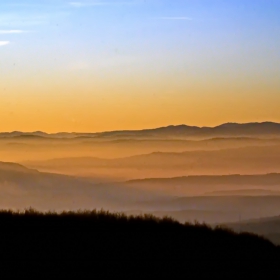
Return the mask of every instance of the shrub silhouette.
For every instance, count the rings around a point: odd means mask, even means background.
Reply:
[[[21,278],[34,276],[38,279],[49,277],[55,279],[69,277],[79,279],[83,277],[102,279],[106,277],[114,278],[127,277],[132,279],[164,277],[185,279],[190,276],[199,279],[203,277],[213,277],[227,279],[258,276],[264,279],[279,277],[280,249],[264,238],[248,233],[238,234],[226,228],[218,227],[213,229],[204,224],[181,224],[168,217],[161,219],[149,215],[137,216],[126,216],[122,214],[112,214],[106,211],[85,211],[57,213],[53,212],[41,213],[33,209],[28,209],[23,212],[4,211],[0,212],[0,244],[1,262],[0,276]]]

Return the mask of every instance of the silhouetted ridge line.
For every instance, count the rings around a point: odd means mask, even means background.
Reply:
[[[55,275],[57,279],[63,276],[81,277],[85,276],[120,277],[128,276],[134,278],[167,276],[171,279],[179,279],[190,277],[211,277],[219,275],[223,279],[231,279],[240,275],[253,277],[258,276],[267,278],[273,276],[276,280],[280,275],[279,267],[280,255],[280,249],[264,238],[248,233],[237,234],[230,230],[217,227],[213,229],[203,224],[181,224],[169,218],[159,219],[149,215],[132,217],[121,214],[112,214],[105,212],[88,211],[55,213],[40,213],[30,209],[23,213],[8,211],[0,211],[0,220],[1,228],[0,235],[1,257],[1,275],[12,277],[48,276]]]
[[[25,172],[38,172],[38,171],[34,169],[28,168],[18,163],[8,162],[4,162],[0,161],[0,172],[3,171],[8,171]]]
[[[43,137],[66,138],[72,138],[84,136],[97,138],[118,137],[124,137],[137,136],[141,137],[164,136],[174,137],[177,136],[184,137],[188,136],[193,137],[215,137],[215,135],[226,137],[235,136],[245,136],[268,135],[280,135],[280,123],[265,121],[267,122],[238,123],[226,123],[213,127],[207,127],[191,126],[183,124],[179,125],[172,125],[150,129],[134,130],[121,130],[90,133],[63,132],[53,133],[46,133],[41,131],[29,132],[23,132],[17,131],[0,133],[0,137],[5,137],[32,136]]]
[[[151,178],[139,179],[129,180],[125,182],[128,183],[170,183],[174,182],[197,183],[203,183],[212,184],[210,183],[219,184],[223,184],[228,182],[233,183],[261,184],[265,183],[270,184],[280,184],[280,173],[269,173],[267,174],[241,175],[240,174],[222,175],[193,175],[177,177],[167,178]]]

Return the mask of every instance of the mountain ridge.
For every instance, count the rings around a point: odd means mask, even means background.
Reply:
[[[96,138],[118,137],[135,136],[143,137],[146,136],[188,136],[199,137],[211,135],[225,136],[244,135],[242,136],[251,135],[263,135],[261,134],[270,135],[280,135],[280,123],[268,121],[263,122],[235,123],[227,122],[214,127],[202,126],[192,126],[184,124],[176,125],[172,125],[148,129],[134,130],[121,130],[98,132],[66,132],[48,133],[40,131],[30,132],[15,131],[11,132],[0,132],[0,137],[5,138],[23,136],[32,136],[62,138],[74,138],[84,136],[88,136]]]
[[[261,183],[261,179],[264,180],[267,185],[279,185],[280,179],[280,173],[267,173],[263,174],[250,174],[244,175],[240,174],[218,175],[192,175],[176,177],[164,178],[155,178],[135,179],[126,181],[127,184],[142,184],[149,183],[174,184],[178,183],[203,184],[209,183],[207,184],[226,184],[230,180],[234,180],[234,183],[236,183],[244,185],[253,183],[257,185]]]

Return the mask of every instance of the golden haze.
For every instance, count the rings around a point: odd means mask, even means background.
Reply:
[[[126,129],[135,129],[150,128],[175,124],[184,124],[203,126],[214,126],[227,121],[241,122],[262,121],[280,121],[280,112],[277,107],[280,103],[279,86],[277,82],[268,85],[263,81],[256,81],[252,84],[243,80],[237,83],[228,79],[200,79],[194,77],[188,79],[182,75],[178,77],[163,75],[156,77],[156,75],[147,75],[137,76],[132,74],[128,77],[115,77],[111,79],[102,77],[90,80],[88,76],[71,74],[40,78],[36,80],[29,77],[25,77],[15,84],[6,79],[1,102],[0,118],[4,121],[1,126],[1,131],[12,131],[16,130],[27,131],[42,130],[48,132],[69,131],[84,132]]]

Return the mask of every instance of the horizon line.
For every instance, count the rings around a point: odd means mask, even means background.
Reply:
[[[66,131],[48,132],[39,130],[29,131],[13,130],[15,131],[0,131],[0,134],[6,134],[17,133],[28,134],[41,133],[49,135],[60,134],[98,134],[114,132],[133,132],[149,130],[154,130],[163,128],[174,127],[178,127],[183,126],[187,127],[200,128],[214,128],[219,127],[225,125],[238,125],[259,124],[276,124],[280,125],[280,122],[266,121],[262,121],[260,122],[243,122],[245,123],[239,122],[230,122],[220,123],[219,125],[211,126],[200,126],[184,124],[168,125],[149,128],[135,129],[123,129],[109,130],[90,132],[84,132]]]

